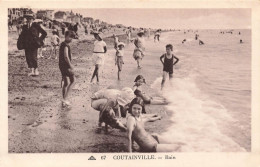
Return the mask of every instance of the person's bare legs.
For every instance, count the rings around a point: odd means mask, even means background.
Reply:
[[[51,52],[48,58],[46,59],[51,59],[53,57],[54,51],[54,46],[51,45]]]
[[[141,65],[141,60],[142,59],[138,58],[137,58],[136,62],[137,60],[137,65],[139,69],[142,68]]]
[[[69,78],[65,76],[63,76],[63,79],[64,83],[62,87],[62,91],[63,101],[63,106],[64,104],[64,103],[66,99],[65,98],[65,94],[66,96],[68,86]]]
[[[173,74],[169,74],[169,79],[170,85],[172,88],[173,85],[172,84]]]
[[[119,69],[118,71],[118,80],[121,80],[120,75],[121,71]]]
[[[75,76],[73,75],[69,77],[70,81],[70,83],[64,96],[64,100],[67,100],[67,98],[70,93],[72,89],[75,84]]]
[[[96,73],[97,83],[99,83],[99,70],[100,68],[99,67],[101,66],[97,65],[96,64],[97,68]]]
[[[168,73],[165,71],[163,71],[163,76],[161,84],[161,91],[163,88],[165,83],[166,77]]]
[[[152,133],[151,135],[157,137],[158,141],[159,139],[159,144],[157,144],[157,150],[155,151],[160,152],[173,152],[180,151],[182,146],[185,144],[180,142],[172,143],[172,141],[170,141],[162,137],[156,133]]]
[[[54,55],[55,55],[54,59],[57,59],[57,46],[54,46]]]
[[[95,65],[95,67],[91,80],[92,83],[94,78],[95,77],[98,70],[98,65]]]

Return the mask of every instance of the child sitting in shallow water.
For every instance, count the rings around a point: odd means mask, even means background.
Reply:
[[[171,152],[176,151],[180,149],[180,144],[171,144],[167,141],[161,137],[156,134],[149,134],[144,128],[144,123],[150,121],[150,122],[161,119],[161,117],[159,116],[152,117],[148,118],[148,117],[144,118],[141,113],[144,106],[144,102],[141,98],[137,97],[137,98],[133,99],[131,103],[130,104],[129,114],[130,114],[127,118],[127,127],[128,147],[128,151],[132,153],[132,145],[134,141],[139,145],[140,149],[140,151],[145,152]]]
[[[167,100],[165,98],[161,97],[151,97],[147,95],[141,90],[141,85],[142,87],[143,83],[146,83],[144,77],[142,75],[138,75],[135,80],[135,84],[133,88],[134,92],[136,96],[142,98],[142,99],[146,105],[147,104],[161,105],[165,105],[168,104]]]

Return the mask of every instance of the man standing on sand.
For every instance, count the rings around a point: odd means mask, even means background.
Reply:
[[[38,76],[39,74],[38,68],[37,57],[38,48],[39,48],[43,45],[43,41],[47,35],[46,31],[42,29],[42,27],[36,23],[33,22],[34,16],[31,14],[27,14],[23,16],[27,19],[27,24],[23,25],[21,34],[25,52],[26,59],[28,66],[31,70],[31,72],[27,75],[29,76],[33,75],[34,76]],[[41,34],[41,36],[38,35]]]

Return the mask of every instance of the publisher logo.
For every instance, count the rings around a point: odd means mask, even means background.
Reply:
[[[97,159],[93,156],[92,156],[87,160],[95,160]]]

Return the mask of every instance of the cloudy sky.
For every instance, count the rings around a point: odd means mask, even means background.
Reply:
[[[193,29],[222,29],[245,28],[251,28],[251,9],[233,9],[229,8],[225,9],[222,9],[73,9],[73,12],[82,14],[84,16],[88,16],[108,22],[108,23],[117,24],[121,23],[128,26],[140,27],[163,28],[169,28],[174,29],[178,28]],[[64,11],[70,11],[70,9],[61,9]],[[56,12],[60,9],[55,9]]]

